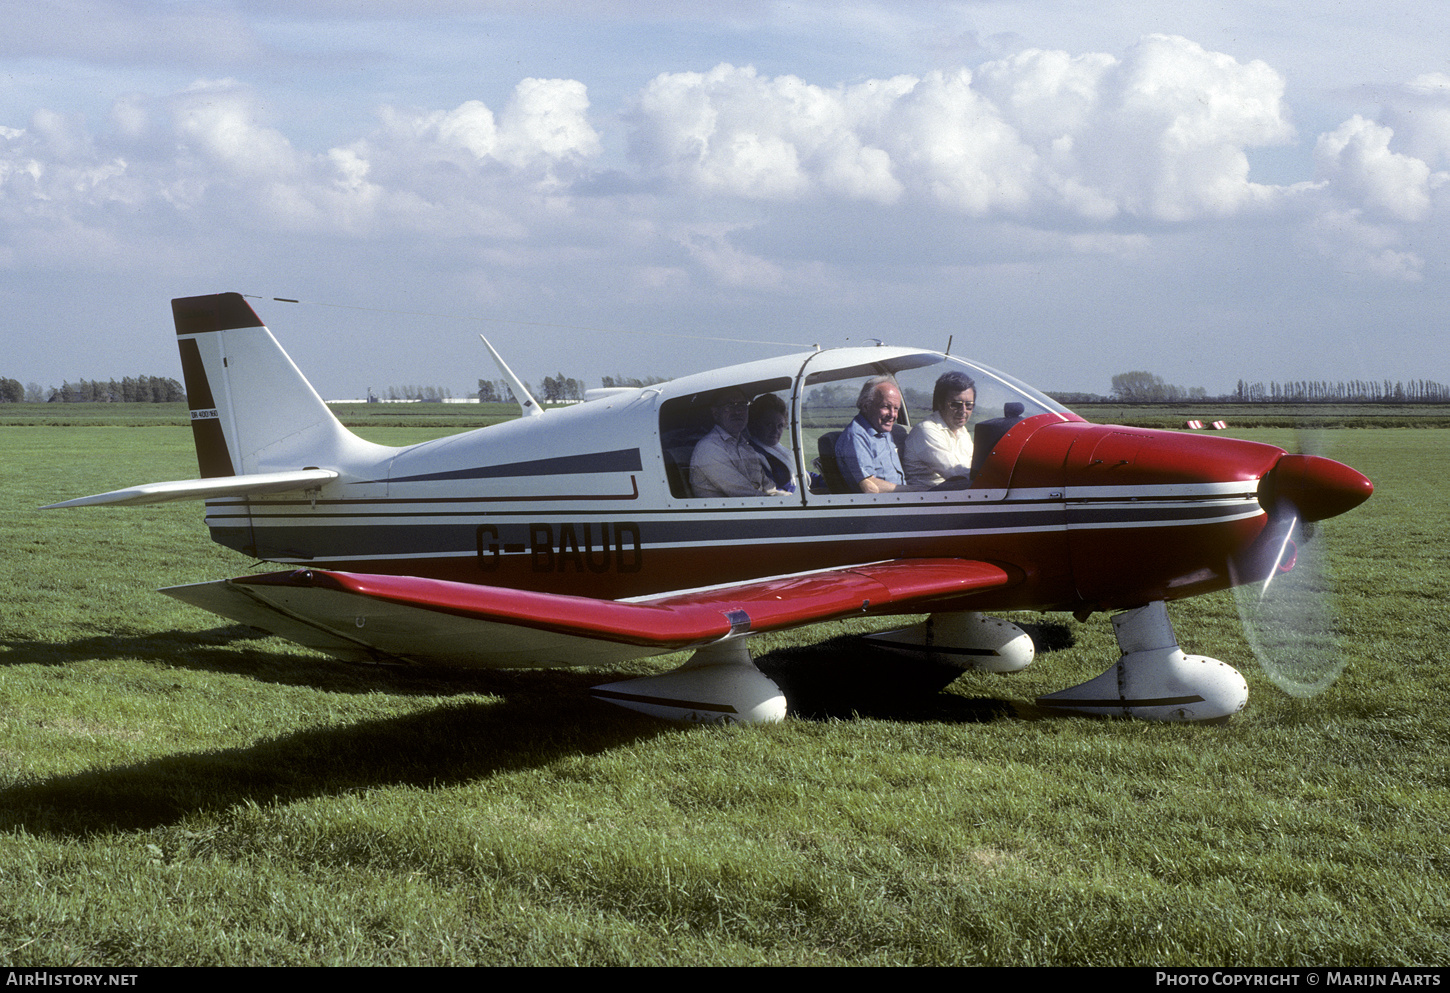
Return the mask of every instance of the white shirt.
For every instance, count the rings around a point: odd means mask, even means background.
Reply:
[[[939,412],[934,411],[930,416],[913,427],[906,441],[903,465],[908,483],[934,485],[944,482],[946,478],[969,475],[973,451],[972,433],[969,424],[954,433],[944,422]]]

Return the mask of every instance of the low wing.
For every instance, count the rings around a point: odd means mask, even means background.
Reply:
[[[203,500],[226,496],[283,492],[316,488],[339,476],[338,472],[322,469],[301,470],[158,482],[73,499],[45,506],[39,509],[54,509],[98,505],[134,505],[184,500]]]
[[[164,589],[164,594],[352,661],[398,660],[482,667],[523,667],[606,664],[703,645],[733,637],[866,613],[896,612],[1011,584],[1013,577],[998,565],[959,559],[921,559],[892,561],[670,595],[634,602],[612,601],[408,577],[300,570]]]

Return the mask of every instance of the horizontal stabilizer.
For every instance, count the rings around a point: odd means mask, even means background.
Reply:
[[[40,509],[54,509],[98,505],[134,505],[186,500],[200,500],[237,495],[274,493],[317,488],[340,475],[335,471],[323,469],[306,469],[293,471],[226,476],[199,479],[156,482],[78,498],[45,506]]]
[[[530,667],[546,664],[597,665],[706,645],[734,637],[843,617],[920,607],[1008,584],[1013,580],[1004,569],[988,563],[955,559],[894,561],[657,597],[643,602],[621,602],[401,576],[298,570],[167,589],[163,592],[211,611],[346,658],[380,658],[481,667]]]

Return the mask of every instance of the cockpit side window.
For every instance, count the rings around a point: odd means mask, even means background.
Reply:
[[[868,475],[895,481],[900,475],[900,461],[910,422],[909,404],[896,377],[878,370],[874,375],[824,381],[809,385],[802,405],[802,431],[808,457],[815,457],[810,488],[816,493],[859,493],[859,479]]]

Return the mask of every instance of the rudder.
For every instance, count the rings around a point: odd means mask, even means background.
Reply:
[[[261,473],[335,464],[368,445],[345,428],[329,409],[240,293],[219,294],[173,299],[172,305],[200,472],[203,478]]]

